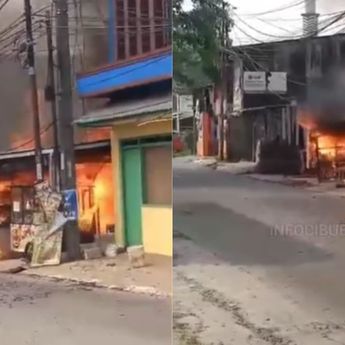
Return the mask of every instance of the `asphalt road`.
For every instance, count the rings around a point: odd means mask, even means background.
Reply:
[[[244,323],[255,338],[258,334],[254,331],[266,327],[287,337],[268,340],[260,335],[257,340],[265,343],[328,344],[334,343],[345,344],[345,300],[344,296],[345,286],[345,198],[329,196],[298,187],[294,188],[281,185],[253,180],[246,176],[238,176],[202,167],[180,160],[174,162],[174,228],[176,236],[176,247],[174,294],[179,301],[180,314],[183,314],[183,305],[197,290],[205,303],[205,293],[219,293],[232,304],[241,306],[244,315],[253,319]],[[191,284],[190,295],[181,287],[188,282]],[[188,240],[197,247],[182,242],[181,238]],[[235,311],[232,315],[238,325],[238,315]],[[237,339],[230,343],[243,343]],[[256,329],[253,320],[260,324]],[[265,320],[270,320],[270,326],[265,324]],[[199,313],[206,313],[207,307]],[[178,297],[178,287],[182,291]],[[225,338],[219,340],[226,344]],[[329,331],[334,327],[338,331]],[[205,325],[209,330],[212,325]],[[251,343],[247,338],[244,343]],[[327,329],[323,334],[321,329]]]
[[[125,293],[110,292],[105,290],[84,288],[74,285],[15,275],[0,275],[0,344],[5,345],[63,345],[84,345],[105,344],[140,345],[144,344],[161,345],[169,345],[171,341],[171,312],[170,301]]]

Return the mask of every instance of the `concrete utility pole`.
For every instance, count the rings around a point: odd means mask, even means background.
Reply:
[[[52,33],[51,17],[51,13],[47,10],[46,17],[47,46],[48,52],[48,79],[46,93],[46,97],[51,103],[51,109],[53,124],[53,134],[54,146],[53,151],[54,179],[53,177],[54,188],[59,191],[60,189],[60,176],[59,172],[60,168],[59,163],[59,153],[58,130],[57,112],[56,95],[56,89],[54,61],[54,53]]]
[[[60,159],[61,171],[61,185],[62,191],[75,191],[76,187],[75,159],[74,148],[73,110],[71,67],[69,36],[69,27],[68,4],[67,0],[55,0],[56,12],[56,44],[59,69],[60,95],[58,106],[59,132]],[[76,219],[67,221],[65,229],[65,236],[67,251],[70,260],[76,260],[80,258],[80,235]]]
[[[227,92],[226,87],[227,85],[226,80],[225,55],[224,48],[226,48],[227,42],[227,36],[228,34],[227,29],[225,26],[225,20],[223,19],[221,36],[222,42],[222,47],[220,59],[221,59],[220,74],[221,72],[221,93],[220,102],[221,100],[220,109],[220,113],[218,126],[219,130],[219,135],[218,156],[219,160],[222,161],[224,160],[224,123],[226,110],[224,107],[224,103],[226,103],[227,97]],[[223,13],[225,10],[225,1],[223,1],[222,5]]]
[[[36,177],[37,182],[43,181],[42,151],[41,153],[40,123],[39,114],[39,106],[37,86],[36,73],[35,66],[34,43],[32,29],[32,16],[31,5],[30,0],[24,0],[25,22],[26,22],[27,56],[28,70],[30,78],[31,90],[31,96],[33,116],[34,143],[35,149],[35,155]]]
[[[311,91],[312,85],[315,78],[321,70],[321,66],[312,66],[312,63],[314,51],[312,46],[312,42],[311,38],[318,34],[319,30],[318,26],[318,22],[319,14],[316,13],[316,0],[305,0],[305,12],[306,13],[302,14],[303,20],[303,34],[306,39],[306,53],[305,57],[306,75],[306,80],[307,86],[306,97],[308,98]],[[305,165],[308,170],[310,166],[310,154],[309,150],[310,132],[308,129],[304,129],[304,134],[306,154],[306,158]]]

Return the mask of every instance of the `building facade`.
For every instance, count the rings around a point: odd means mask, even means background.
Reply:
[[[233,66],[230,78],[233,85],[228,92],[230,106],[229,121],[229,132],[228,139],[229,143],[230,159],[235,161],[240,160],[255,160],[258,141],[272,140],[278,136],[300,146],[301,150],[307,151],[308,141],[308,134],[298,123],[297,114],[309,100],[314,88],[323,83],[327,75],[335,70],[344,68],[345,62],[345,37],[342,33],[334,36],[314,37],[306,39],[264,43],[234,47],[229,55],[229,64]],[[265,73],[268,77],[275,72],[282,72],[286,77],[286,92],[244,92],[244,75],[246,71]]]
[[[112,174],[114,187],[115,240],[120,247],[144,245],[144,252],[172,256],[172,136],[172,55],[169,37],[165,37],[170,21],[169,17],[164,17],[161,12],[165,5],[163,0],[157,8],[158,12],[152,12],[154,1],[148,1],[148,8],[139,6],[136,10],[147,11],[157,17],[158,23],[153,19],[150,26],[138,23],[134,34],[121,41],[119,29],[109,33],[109,56],[112,62],[94,69],[78,74],[77,87],[80,98],[89,101],[97,99],[107,99],[106,104],[87,112],[76,121],[76,126],[93,130],[104,128],[109,130],[111,137]],[[125,31],[131,26],[129,13],[123,19],[126,25],[120,25],[115,21],[117,29],[123,27]],[[124,5],[127,9],[130,1],[118,1],[115,6]],[[110,1],[110,6],[115,5]],[[119,8],[115,7],[120,14]]]

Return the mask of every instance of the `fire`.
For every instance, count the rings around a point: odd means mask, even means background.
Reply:
[[[326,179],[337,177],[337,172],[340,167],[344,166],[345,162],[345,132],[341,133],[341,128],[336,128],[336,126],[330,127],[324,126],[316,120],[321,117],[303,108],[298,115],[298,121],[301,126],[307,130],[307,154],[309,166],[311,168],[317,168],[318,172],[319,178]]]
[[[114,208],[114,190],[111,163],[103,163],[96,162],[92,163],[85,163],[77,164],[77,180],[79,205],[80,229],[87,232],[92,231],[92,223],[96,223],[96,232],[103,233],[106,231],[107,226],[115,223]]]
[[[97,200],[101,199],[104,195],[106,191],[106,185],[105,187],[106,181],[103,179],[98,179],[100,180],[96,180],[95,185],[95,196]]]
[[[337,156],[339,155],[343,155],[345,150],[345,135],[342,137],[335,136],[329,135],[322,135],[322,134],[317,137],[317,143],[319,150],[319,154],[329,159],[333,159]]]
[[[298,121],[301,126],[309,131],[310,137],[310,145],[309,149],[312,149],[318,156],[319,154],[319,159],[334,160],[340,155],[345,157],[345,133],[331,133],[319,127],[315,119],[317,118],[316,114],[311,113],[311,112],[304,109],[298,113]]]
[[[317,125],[312,114],[312,113],[309,112],[305,110],[300,110],[298,114],[298,118],[297,119],[300,126],[304,128],[312,131],[317,129]]]

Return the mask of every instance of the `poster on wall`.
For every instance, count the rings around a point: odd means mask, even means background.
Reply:
[[[33,241],[33,239],[37,233],[37,228],[35,225],[23,224],[11,224],[10,227],[10,238],[11,250],[17,252],[24,252],[26,248],[27,244]]]
[[[63,213],[65,217],[69,220],[77,220],[78,218],[78,209],[77,194],[75,189],[69,189],[71,190],[67,190],[63,191],[63,205],[64,205],[63,209]]]
[[[235,116],[239,116],[241,113],[243,109],[243,98],[242,81],[242,77],[243,65],[242,60],[238,59],[237,58],[234,62],[234,71],[233,92],[233,104],[232,115]]]

